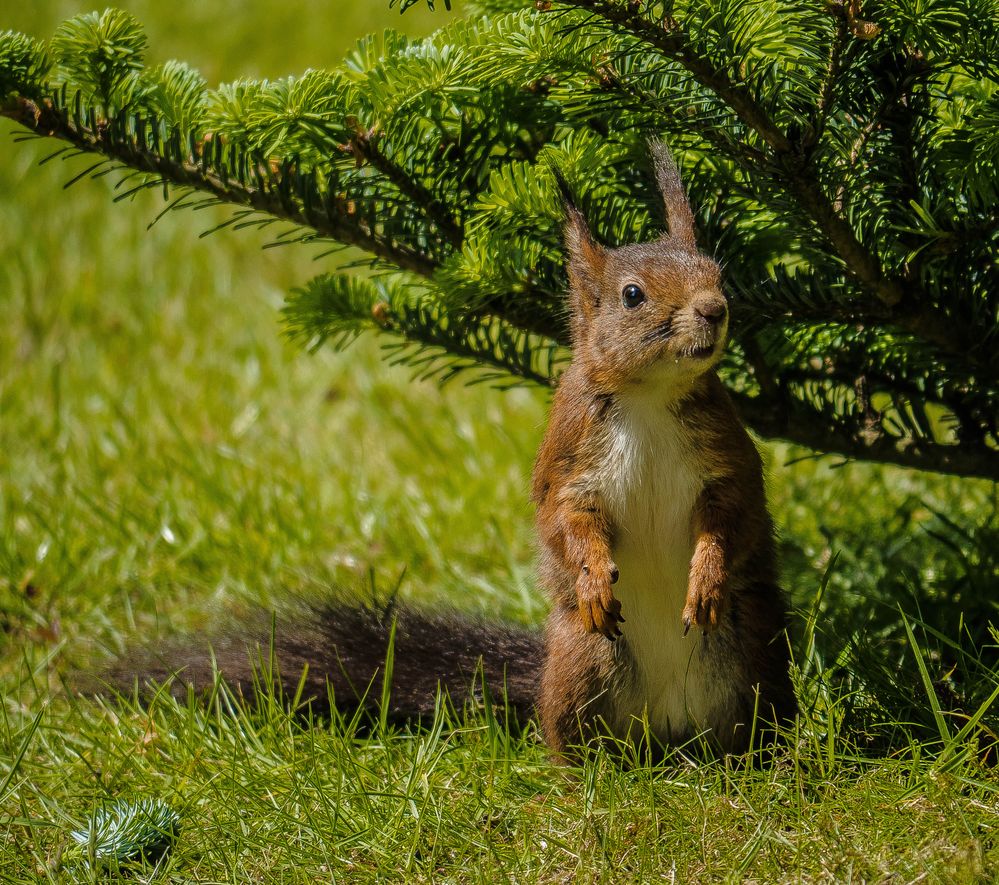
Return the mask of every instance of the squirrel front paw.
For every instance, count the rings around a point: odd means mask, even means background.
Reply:
[[[598,632],[613,642],[621,633],[618,624],[625,622],[621,613],[621,602],[614,597],[611,585],[618,580],[618,569],[614,563],[608,561],[603,567],[594,568],[584,565],[576,583],[578,605],[584,628],[588,632]]]
[[[720,626],[723,615],[727,606],[727,601],[721,585],[712,583],[692,583],[689,587],[684,608],[682,614],[684,629],[683,635],[686,636],[692,625],[699,628],[706,634],[715,630]]]

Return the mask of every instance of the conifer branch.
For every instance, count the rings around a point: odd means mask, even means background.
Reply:
[[[843,65],[843,57],[848,35],[848,26],[845,15],[838,17],[836,29],[830,42],[827,66],[819,91],[815,115],[809,130],[802,139],[802,147],[805,152],[809,151],[820,141],[835,103],[838,79]]]
[[[257,174],[257,187],[247,186],[234,179],[221,177],[209,167],[190,158],[186,161],[173,159],[140,143],[138,136],[122,137],[123,133],[110,137],[110,120],[92,130],[75,124],[65,111],[56,107],[50,99],[37,102],[15,95],[0,107],[0,116],[8,117],[38,135],[60,138],[83,152],[101,154],[139,171],[152,174],[171,186],[190,188],[213,195],[219,202],[243,206],[314,230],[319,236],[359,248],[396,267],[427,278],[433,275],[437,266],[426,254],[407,245],[379,235],[368,227],[363,219],[353,218],[349,205],[335,197],[306,206],[290,198],[280,179],[268,183],[267,177]]]
[[[808,215],[822,232],[863,287],[889,308],[903,299],[903,291],[899,282],[886,276],[877,258],[862,245],[849,223],[839,215],[819,184],[808,173],[808,162],[799,145],[786,135],[752,96],[745,84],[735,81],[725,72],[718,69],[692,47],[680,23],[670,17],[658,24],[640,14],[640,3],[622,3],[615,0],[563,0],[568,4],[588,11],[610,23],[620,27],[652,46],[687,70],[700,84],[708,88],[724,102],[746,126],[758,134],[773,151],[778,164],[786,176],[786,183]]]
[[[769,117],[765,111],[752,97],[745,85],[734,81],[723,71],[719,70],[709,61],[698,54],[692,46],[681,24],[669,15],[660,24],[644,17],[637,2],[618,2],[614,0],[562,0],[565,4],[579,8],[623,29],[656,49],[664,56],[680,64],[701,84],[711,90],[752,130],[759,134],[768,145],[780,156],[794,152],[794,144]]]
[[[947,352],[968,356],[969,339],[958,331],[938,312],[927,307],[917,284],[911,279],[904,282],[887,275],[876,255],[862,244],[852,226],[841,214],[812,173],[807,150],[816,136],[812,134],[794,140],[782,131],[750,93],[745,84],[736,81],[698,53],[691,44],[680,22],[668,15],[660,24],[641,15],[641,3],[616,0],[563,0],[564,4],[584,10],[640,39],[683,67],[695,80],[722,100],[748,128],[757,133],[772,150],[776,168],[782,172],[785,184],[807,216],[814,222],[863,289],[874,296],[883,309],[871,312],[872,316],[885,316],[901,329],[922,335]],[[839,51],[834,44],[827,78],[818,110],[820,119],[829,109],[839,65]]]
[[[999,452],[984,445],[947,445],[894,436],[882,430],[865,426],[851,427],[841,423],[831,428],[826,420],[818,421],[817,411],[789,400],[783,409],[775,411],[772,401],[765,397],[730,391],[736,406],[744,421],[758,434],[765,438],[780,439],[818,451],[840,454],[847,458],[894,465],[958,476],[977,477],[999,481]]]
[[[663,109],[662,113],[676,119],[677,126],[687,131],[692,130],[722,154],[730,156],[745,168],[762,168],[764,164],[764,156],[758,149],[695,119],[684,118],[668,107]],[[601,69],[603,88],[615,90],[607,101],[616,103],[617,108],[624,102],[632,112],[648,114],[650,107],[660,104],[651,92],[642,88],[630,79],[620,76],[609,64]]]
[[[363,328],[386,335],[394,355],[436,378],[481,365],[489,379],[510,373],[547,386],[555,376],[567,339],[552,162],[573,181],[599,238],[611,246],[655,237],[661,223],[642,155],[646,138],[670,132],[686,155],[685,176],[706,248],[720,260],[731,290],[735,344],[724,370],[746,420],[758,432],[850,457],[995,479],[999,454],[999,264],[998,101],[995,35],[988,30],[995,0],[965,0],[945,21],[914,19],[894,0],[878,7],[876,23],[860,19],[860,5],[777,4],[770,19],[757,2],[687,6],[684,23],[653,17],[671,5],[643,0],[565,0],[556,19],[522,11],[457,22],[418,42],[393,36],[360,50],[345,69],[268,82],[247,80],[211,89],[198,72],[177,61],[150,70],[143,65],[144,33],[132,16],[114,10],[73,18],[50,44],[10,32],[0,33],[0,114],[67,143],[56,155],[103,154],[73,180],[129,166],[118,199],[156,184],[179,190],[165,210],[230,202],[238,209],[220,228],[291,222],[280,242],[331,240],[365,249],[387,273],[376,278],[322,277],[289,300],[288,328],[299,341],[344,343]],[[966,75],[955,93],[948,93],[952,68]],[[357,121],[381,121],[366,131]]]
[[[366,161],[380,172],[417,206],[418,206],[437,227],[454,248],[460,249],[464,236],[463,230],[449,210],[432,192],[390,159],[381,149],[381,135],[375,130],[365,130],[356,125],[354,134],[345,148],[357,158],[358,162]]]
[[[393,342],[386,345],[393,354],[392,361],[416,367],[418,377],[446,382],[459,373],[474,370],[478,379],[502,383],[505,387],[520,380],[547,387],[553,384],[566,351],[557,342],[517,329],[497,317],[449,314],[442,309],[438,292],[414,285],[397,274],[372,280],[340,274],[322,274],[291,295],[283,311],[288,335],[314,348],[327,341],[342,350],[364,331],[379,331]]]

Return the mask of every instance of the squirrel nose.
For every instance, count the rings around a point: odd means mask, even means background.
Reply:
[[[698,316],[711,325],[717,325],[725,318],[727,311],[727,307],[724,298],[717,296],[699,299],[694,305],[694,309]]]

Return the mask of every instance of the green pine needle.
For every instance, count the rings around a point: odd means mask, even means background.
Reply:
[[[19,93],[32,98],[37,97],[42,89],[42,81],[51,64],[49,56],[41,42],[25,35],[10,31],[2,31],[0,35],[0,101],[11,93]]]

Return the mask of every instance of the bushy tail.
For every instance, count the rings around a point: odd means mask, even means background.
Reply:
[[[433,718],[438,690],[445,692],[460,710],[475,686],[480,699],[483,676],[493,701],[510,715],[511,724],[527,722],[534,712],[544,642],[539,632],[511,625],[491,623],[456,614],[430,614],[396,604],[383,611],[345,602],[336,602],[270,618],[261,616],[210,639],[202,638],[134,652],[115,663],[106,673],[103,681],[124,692],[170,681],[174,696],[186,696],[189,686],[196,691],[212,688],[218,672],[229,687],[248,698],[271,678],[287,700],[297,696],[318,715],[329,714],[331,697],[338,710],[349,715],[362,708],[395,724]],[[387,650],[393,648],[388,709],[381,711]]]

